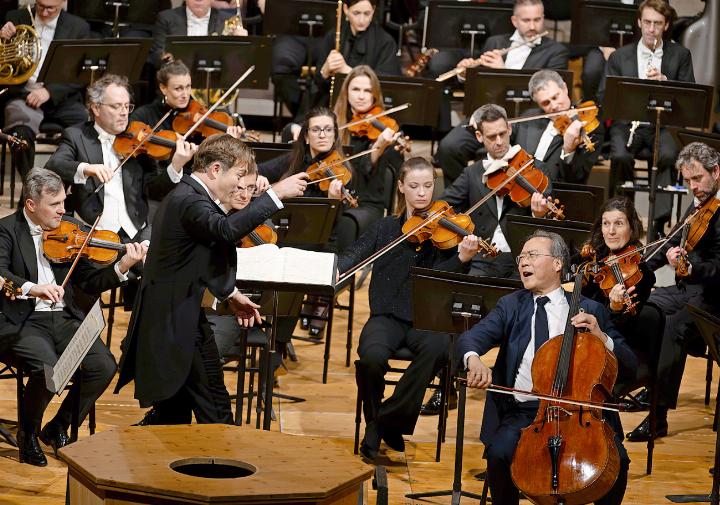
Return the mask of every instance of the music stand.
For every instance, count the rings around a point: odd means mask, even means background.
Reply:
[[[719,349],[720,341],[720,318],[717,317],[695,306],[686,303],[685,306],[705,342],[708,346],[709,354],[716,364],[720,364],[720,353]],[[713,505],[718,505],[720,501],[720,429],[716,433],[715,457],[714,461],[712,486],[710,494],[665,495],[668,500],[675,503],[694,503],[709,502]]]
[[[720,134],[708,133],[700,131],[681,128],[675,128],[672,127],[668,128],[676,141],[681,148],[693,142],[703,142],[716,150],[720,151]]]
[[[589,238],[592,227],[590,223],[574,221],[560,221],[512,214],[507,216],[508,243],[511,249],[513,256],[519,255],[528,236],[538,229],[554,232],[560,234],[570,250],[571,255],[575,252],[579,252],[584,244]]]
[[[255,156],[255,161],[259,164],[270,160],[288,153],[292,151],[293,144],[287,143],[259,142],[249,142],[245,144],[251,148]]]
[[[653,153],[653,165],[649,175],[648,242],[655,239],[654,211],[655,207],[657,187],[656,183],[661,123],[667,126],[676,126],[702,128],[707,128],[711,114],[713,86],[677,81],[651,81],[643,79],[613,76],[607,76],[604,99],[605,117],[617,120],[633,121],[634,120],[651,122],[655,124],[655,139]]]
[[[334,31],[336,24],[336,3],[322,0],[271,0],[266,3],[266,9],[263,18],[263,32],[267,35],[291,35],[315,37],[322,37],[329,31]]]
[[[571,44],[610,47],[620,47],[639,38],[640,33],[637,23],[637,5],[625,5],[618,2],[580,0],[572,2]]]
[[[147,58],[152,43],[152,39],[130,38],[119,39],[113,38],[106,39],[52,40],[38,78],[38,82],[74,84],[86,86],[105,73],[127,76],[131,83],[137,81]]]
[[[314,246],[325,244],[328,240],[333,229],[337,214],[342,207],[340,201],[328,198],[304,197],[300,198],[291,198],[283,201],[284,208],[275,213],[271,218],[278,235],[278,242],[284,245],[299,247]]]
[[[560,200],[566,209],[570,209],[568,212],[573,221],[577,221],[589,223],[594,223],[600,214],[600,210],[605,200],[605,187],[559,182],[553,182],[552,187],[552,195]]]
[[[113,37],[119,37],[119,29],[128,27],[132,25],[143,25],[151,30],[158,13],[162,10],[171,8],[171,2],[167,0],[144,0],[140,1],[124,0],[83,0],[74,2],[69,2],[68,11],[85,19],[89,22],[96,22],[112,27]]]
[[[451,334],[450,369],[454,369],[455,354],[454,350],[456,337],[489,313],[501,297],[522,288],[522,283],[515,280],[480,277],[421,268],[411,267],[411,275],[413,286],[413,304],[414,320],[413,324],[415,329]],[[466,391],[464,382],[459,382],[459,389],[456,442],[453,485],[451,490],[407,494],[406,498],[415,499],[442,496],[452,496],[452,505],[459,504],[462,497],[481,500],[482,496],[462,490],[462,476]],[[441,393],[448,399],[450,381],[446,381],[445,390]],[[445,430],[446,412],[442,416],[442,430]]]
[[[247,36],[243,37],[229,36],[167,36],[165,51],[173,55],[174,59],[181,59],[190,68],[192,80],[197,83],[204,82],[208,101],[209,102],[209,88],[229,89],[240,75],[254,64],[256,68],[239,87],[247,89],[258,89],[265,90],[269,87],[270,69],[272,54],[272,36]]]
[[[538,69],[492,69],[485,67],[479,66],[466,69],[466,79],[464,87],[465,92],[463,104],[463,111],[466,117],[470,117],[477,108],[485,104],[492,103],[505,107],[508,113],[515,117],[520,116],[522,112],[535,106],[528,88],[528,84],[531,77]],[[567,85],[568,90],[573,89],[573,77],[572,72],[565,70],[557,70]]]
[[[455,0],[430,0],[425,10],[425,19],[422,44],[423,51],[429,48],[468,48],[470,57],[474,57],[476,47],[481,48],[485,40],[492,35],[508,33],[512,33],[514,29],[510,19],[513,13],[513,4],[498,2],[491,2],[479,4],[472,2],[459,2]]]

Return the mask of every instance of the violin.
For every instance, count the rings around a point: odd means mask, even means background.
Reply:
[[[580,312],[580,296],[583,274],[582,266],[577,272],[564,334],[547,341],[536,351],[531,368],[533,392],[538,394],[540,401],[536,417],[530,425],[523,429],[511,465],[511,473],[514,484],[534,503],[543,504],[562,503],[568,505],[592,503],[605,496],[615,483],[619,472],[620,461],[612,429],[602,417],[599,406],[602,401],[610,397],[618,371],[617,359],[600,338],[588,332],[580,333],[572,324],[570,319]],[[585,405],[574,405],[568,402],[577,402]]]
[[[362,114],[354,113],[347,128],[351,135],[359,137],[365,137],[372,141],[376,141],[385,129],[388,128],[397,133],[400,129],[397,122],[386,114],[382,115],[385,111],[379,105]],[[411,152],[411,146],[410,137],[402,135],[397,139],[395,149],[399,152]]]
[[[512,201],[521,206],[526,207],[530,206],[532,195],[536,192],[543,193],[548,186],[549,178],[532,164],[533,158],[522,149],[508,161],[508,166],[489,174],[487,185],[491,190],[497,190],[499,196],[509,195]],[[549,213],[556,221],[565,219],[564,208],[557,199],[552,199],[548,197],[547,202]],[[508,180],[508,176],[516,173],[523,166],[525,173]]]
[[[598,118],[598,109],[594,101],[588,101],[580,103],[578,107],[570,109],[569,114],[558,115],[553,120],[553,125],[560,135],[563,135],[569,126],[576,120],[584,123],[581,132],[581,139],[585,149],[589,152],[594,152],[595,148],[594,144],[589,134],[596,130],[600,125]]]
[[[642,259],[642,255],[639,249],[630,245],[619,251],[604,258],[600,263],[601,265],[598,272],[593,274],[594,280],[606,295],[609,297],[610,292],[616,284],[621,284],[627,288],[637,285],[641,280],[643,275],[640,266]],[[626,292],[624,296],[625,313],[632,315],[637,314],[637,303],[633,300],[631,295]]]
[[[28,148],[28,144],[26,140],[20,138],[15,136],[3,133],[0,130],[0,141],[5,142],[9,145],[11,149],[16,150],[24,150]]]
[[[261,224],[247,235],[243,237],[238,245],[241,248],[247,248],[265,244],[277,244],[277,232],[269,225],[265,224]]]
[[[684,227],[681,238],[680,247],[688,253],[692,251],[707,231],[709,224],[715,213],[720,207],[720,199],[716,198],[714,192],[710,197],[703,202],[695,211],[690,223]],[[677,277],[683,278],[689,276],[689,262],[684,254],[678,257],[678,261],[675,269]]]
[[[475,227],[469,215],[465,214],[457,214],[447,202],[438,200],[431,203],[428,208],[421,210],[415,210],[410,218],[405,221],[402,228],[403,234],[407,234],[408,241],[419,244],[427,240],[431,240],[432,244],[436,247],[443,250],[457,246],[465,236],[471,235]],[[499,253],[494,246],[480,238],[480,247],[484,255],[494,257]],[[431,219],[438,215],[442,215],[439,219]]]
[[[63,263],[74,261],[82,247],[88,237],[88,232],[83,231],[78,224],[67,221],[61,221],[58,229],[43,232],[43,252],[49,261],[55,263]],[[88,260],[101,265],[110,265],[117,259],[119,251],[125,251],[126,247],[121,241],[117,233],[107,230],[93,230],[87,245],[82,251],[82,257]]]
[[[172,123],[173,130],[181,134],[187,133],[195,124],[208,110],[204,105],[195,100],[191,100],[184,111],[178,111]],[[226,112],[215,110],[208,115],[195,131],[205,138],[214,134],[226,133],[229,126],[233,126],[233,117]],[[241,138],[241,140],[256,142],[260,140],[258,132],[246,132]]]
[[[15,286],[11,280],[5,279],[2,287],[2,291],[5,296],[11,300],[13,300],[18,296],[22,296],[22,289]]]
[[[342,196],[348,203],[351,207],[356,208],[358,205],[357,199],[347,190],[346,186],[350,181],[352,177],[352,173],[350,169],[343,164],[349,159],[344,157],[335,149],[322,159],[317,161],[309,166],[306,171],[311,182],[316,181],[320,189],[326,193],[329,189],[330,183],[335,179],[341,180],[342,184]]]
[[[151,127],[139,121],[131,121],[124,132],[116,136],[113,145],[115,152],[124,159],[129,156],[136,156],[141,154],[145,154],[155,160],[168,160],[172,155],[176,146],[177,136],[174,131],[167,130],[163,130],[152,133]],[[146,138],[142,145],[139,144]]]

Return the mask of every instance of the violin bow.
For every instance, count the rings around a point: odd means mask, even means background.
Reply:
[[[173,112],[172,108],[171,110],[167,111],[163,117],[154,125],[149,134],[141,139],[137,146],[133,149],[129,155],[125,157],[117,167],[112,172],[113,176],[126,162],[128,160],[143,146],[146,141],[150,139],[161,125],[169,116]],[[104,188],[105,183],[101,183],[95,190],[94,193],[97,193]]]
[[[253,65],[248,68],[222,96],[209,108],[182,137],[183,141],[187,139],[207,117],[219,107],[227,98],[255,69],[255,65]]]
[[[549,113],[535,115],[529,116],[524,116],[513,118],[508,119],[508,124],[513,124],[546,118],[549,118],[563,115],[569,112],[581,112],[598,109],[598,105],[589,105],[582,107],[571,107],[567,109],[560,111]]]
[[[412,103],[406,103],[401,105],[391,108],[377,114],[340,126],[337,130],[342,130],[360,124],[365,123],[384,116],[400,111],[404,110],[410,107]]]

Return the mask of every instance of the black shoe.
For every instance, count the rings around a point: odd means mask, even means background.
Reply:
[[[640,392],[632,397],[624,399],[619,402],[621,411],[628,412],[635,412],[646,411],[650,408],[648,388],[643,388]]]
[[[133,426],[139,426],[158,425],[162,424],[160,421],[160,416],[159,411],[153,407],[146,412],[142,420],[137,423],[133,424]]]
[[[19,459],[20,463],[26,463],[36,466],[43,467],[47,465],[47,460],[40,446],[38,439],[37,434],[33,432],[18,431],[17,439],[19,450]]]
[[[44,427],[39,436],[40,440],[44,444],[52,447],[55,457],[58,458],[58,450],[70,443],[70,439],[65,429],[56,423],[50,422]]]
[[[440,411],[441,401],[441,392],[438,388],[426,403],[420,408],[420,415],[438,415]],[[452,388],[449,396],[448,409],[451,410],[456,409],[458,400],[457,391]]]
[[[320,319],[310,318],[309,323],[309,333],[312,338],[321,339],[323,335],[327,321]],[[320,302],[313,308],[313,316],[327,317],[329,312],[329,305],[324,302]]]
[[[377,457],[381,439],[381,435],[379,431],[379,426],[373,421],[367,424],[364,436],[361,442],[359,450],[360,453],[363,458],[371,462]]]
[[[398,452],[405,452],[405,442],[401,432],[396,431],[387,428],[382,430],[382,439],[386,444],[390,448]]]
[[[626,435],[627,440],[631,442],[645,442],[649,440],[650,436],[650,425],[649,416],[647,416],[635,429]],[[668,428],[667,419],[659,416],[656,421],[655,440],[668,435]]]
[[[307,331],[309,327],[309,323],[310,321],[309,317],[305,316],[304,316],[300,318],[300,326],[301,330]]]

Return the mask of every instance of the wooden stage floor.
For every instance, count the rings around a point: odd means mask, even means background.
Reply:
[[[711,480],[708,470],[713,464],[715,436],[711,429],[713,408],[704,405],[705,360],[689,358],[680,398],[679,410],[670,412],[670,436],[657,441],[652,476],[645,475],[646,444],[626,444],[632,460],[628,487],[624,504],[667,504],[666,494],[710,492]],[[306,402],[293,404],[286,401],[276,401],[275,408],[278,418],[272,428],[289,434],[327,437],[352,452],[356,390],[353,369],[344,367],[346,314],[341,312],[336,319],[328,384],[321,383],[323,345],[295,342],[300,363],[289,363],[289,373],[279,378],[280,392],[307,398]],[[446,442],[443,447],[441,463],[434,462],[434,444],[437,417],[421,417],[414,435],[408,438],[404,455],[390,450],[382,454],[379,462],[388,468],[390,501],[394,504],[412,503],[403,496],[407,493],[451,488],[456,415],[451,411]],[[40,468],[18,463],[17,450],[3,443],[0,447],[0,504],[35,505],[64,504],[67,467],[49,455],[49,466]],[[465,435],[465,452],[463,474],[463,488],[480,494],[483,484],[472,477],[485,468],[481,445],[478,438],[485,393],[473,390],[469,396]],[[97,406],[98,430],[135,423],[142,417],[143,411],[132,397],[132,388],[125,388],[120,395],[112,395],[113,384],[99,400]],[[0,418],[16,419],[15,384],[12,380],[0,381]],[[368,313],[366,284],[357,295],[356,319],[353,324],[356,341]],[[118,357],[120,337],[125,333],[128,315],[120,311],[116,320],[112,346],[113,353]],[[624,429],[630,430],[644,417],[644,413],[623,414]],[[229,391],[234,392],[236,379],[233,373],[225,372]],[[448,497],[430,499],[415,503],[450,503]],[[59,403],[55,399],[45,415],[49,419]],[[312,470],[312,465],[298,469],[298,478]],[[374,492],[369,490],[369,503],[375,503]],[[717,386],[716,379],[713,384],[713,402]],[[81,431],[81,437],[89,436],[86,428]]]

